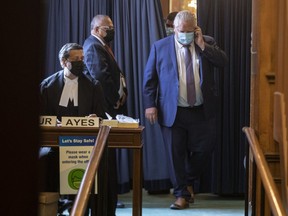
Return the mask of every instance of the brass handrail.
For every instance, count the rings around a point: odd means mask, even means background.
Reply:
[[[254,158],[261,177],[261,179],[265,189],[273,215],[276,216],[285,216],[286,214],[279,194],[274,181],[271,174],[267,163],[258,141],[258,138],[256,137],[254,129],[253,129],[249,127],[245,127],[242,129],[245,133],[248,141]]]
[[[110,130],[111,126],[100,126],[100,127],[95,144],[95,145],[92,152],[86,169],[79,189],[72,208],[70,215],[73,216],[83,216],[86,210],[89,197],[95,177],[96,173],[98,169],[101,158],[104,151],[104,150]]]

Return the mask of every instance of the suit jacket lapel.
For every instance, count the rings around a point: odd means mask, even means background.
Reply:
[[[78,78],[78,112],[79,116],[83,116],[86,112],[85,108],[88,107],[90,107],[84,102],[87,101],[83,98],[89,97],[88,98],[91,96],[85,95],[85,84],[83,83],[84,81],[83,76],[85,75],[83,75]],[[81,85],[81,89],[80,87]]]
[[[63,71],[59,74],[59,78],[57,80],[58,84],[56,85],[55,86],[55,93],[56,97],[55,102],[57,103],[56,106],[57,107],[59,107],[60,97],[61,99],[62,92],[64,85],[64,70],[61,70]]]
[[[195,44],[195,51],[197,56],[199,60],[199,74],[200,82],[200,86],[202,86],[203,81],[203,77],[202,62],[202,57],[199,46]]]
[[[112,49],[109,47],[107,46],[109,45],[105,45],[103,46],[106,52],[107,52],[111,59],[114,63],[114,64],[117,68],[119,72],[120,71],[122,73],[121,69],[120,69],[118,64],[113,53]]]
[[[177,73],[178,80],[179,78],[178,67],[177,63],[177,59],[175,46],[174,35],[172,36],[170,36],[169,50],[168,52],[170,57],[173,64],[174,71],[178,72]]]

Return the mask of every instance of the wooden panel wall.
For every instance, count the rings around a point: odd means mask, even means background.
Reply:
[[[276,42],[277,40],[277,48],[276,46],[277,54],[276,79],[276,85],[275,89],[280,92],[284,93],[285,97],[286,107],[286,116],[288,113],[288,60],[288,5],[287,0],[279,0],[278,9],[278,19]],[[286,125],[288,125],[287,122],[288,123],[286,118]]]
[[[160,0],[161,2],[163,17],[165,18],[169,13],[170,12],[169,9],[170,0]]]
[[[253,17],[252,32],[252,83],[251,95],[253,96],[253,101],[251,101],[252,108],[251,113],[251,125],[257,132],[259,136],[259,140],[265,152],[275,152],[275,148],[273,144],[273,135],[272,131],[273,125],[273,93],[275,89],[276,52],[275,46],[277,46],[275,38],[276,38],[277,22],[277,10],[271,10],[275,5],[277,3],[267,0],[254,0],[252,8]]]
[[[288,5],[287,0],[272,1],[268,0],[254,0],[252,3],[252,12],[251,57],[251,105],[250,126],[255,129],[262,149],[267,158],[267,161],[270,165],[270,169],[275,182],[280,189],[281,179],[279,179],[279,168],[280,164],[278,159],[271,162],[269,155],[274,155],[274,159],[279,157],[279,148],[273,137],[273,106],[274,100],[273,95],[275,91],[284,92],[286,101],[288,98],[288,13]],[[246,215],[271,215],[270,209],[262,187],[261,181],[256,170],[256,175],[249,174],[249,182],[254,182],[253,187],[249,187],[248,202],[252,204],[252,208],[248,208]],[[286,114],[288,108],[286,105]]]

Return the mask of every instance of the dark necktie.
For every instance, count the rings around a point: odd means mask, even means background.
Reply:
[[[114,61],[115,61],[116,65],[118,68],[120,72],[120,76],[123,87],[126,88],[126,82],[124,76],[121,71],[117,63],[114,55],[112,50],[109,45],[105,44],[104,46],[106,50],[107,50],[111,57],[113,57]],[[127,92],[126,93],[127,95]]]
[[[193,63],[190,50],[189,49],[190,45],[186,46],[184,46],[184,50],[185,50],[184,54],[186,70],[186,76],[187,94],[187,101],[190,106],[194,106],[194,105],[196,101],[195,81],[194,76],[193,67]]]
[[[104,46],[105,48],[111,56],[115,59],[115,57],[112,50],[109,45],[105,44]]]

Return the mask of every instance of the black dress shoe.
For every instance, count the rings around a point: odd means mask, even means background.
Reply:
[[[125,204],[119,201],[117,201],[117,206],[115,207],[120,208],[125,208]]]
[[[181,210],[189,207],[189,202],[188,202],[183,198],[180,197],[176,199],[176,200],[172,205],[171,203],[170,209],[177,210]]]

